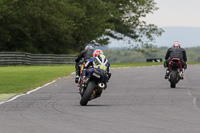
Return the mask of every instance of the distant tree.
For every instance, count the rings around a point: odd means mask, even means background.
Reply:
[[[155,3],[153,0],[0,0],[0,51],[22,51],[34,53],[69,53],[82,50],[86,44],[87,44],[92,40],[96,40],[100,45],[104,45],[108,44],[108,36],[119,39],[123,37],[117,37],[115,33],[119,33],[124,36],[128,36],[136,41],[140,47],[151,48],[150,42],[154,40],[154,36],[161,35],[162,31],[152,24],[146,24],[141,18],[156,10]]]
[[[151,42],[154,41],[155,37],[162,34],[163,30],[159,28],[153,24],[148,24],[142,20],[148,14],[158,9],[159,8],[155,7],[156,3],[152,0],[94,0],[71,0],[75,3],[79,4],[85,11],[85,15],[84,19],[81,19],[80,25],[77,29],[75,35],[74,35],[77,41],[78,39],[77,46],[88,44],[87,43],[95,38],[101,45],[107,44],[109,40],[106,38],[102,39],[101,36],[109,36],[116,39],[122,39],[126,36],[134,40],[136,44],[137,50],[144,52],[147,52],[146,49],[155,49]],[[119,32],[122,36],[117,36]],[[134,44],[130,44],[130,46],[132,45]]]
[[[68,49],[72,46],[70,45],[73,41],[73,37],[71,35],[75,28],[73,20],[65,14],[80,14],[79,11],[74,11],[76,8],[66,2],[59,0],[17,0],[1,0],[0,3],[0,51],[22,51],[36,53],[65,53],[69,52]]]
[[[153,49],[155,48],[153,47],[151,42],[155,40],[155,36],[159,36],[162,34],[163,30],[157,27],[156,25],[152,24],[148,24],[144,21],[141,19],[147,16],[146,15],[158,9],[159,8],[155,7],[156,3],[152,0],[102,0],[105,1],[110,2],[113,6],[111,7],[114,7],[113,18],[112,16],[109,20],[110,23],[114,23],[114,30],[115,32],[110,32],[107,34],[114,38],[119,39],[124,37],[123,36],[131,37],[134,41],[135,40],[136,47],[140,48]],[[122,37],[116,36],[116,34],[114,33],[120,33],[123,35]],[[134,44],[129,44],[132,45]],[[142,49],[137,49],[140,50]],[[141,51],[144,52],[146,51]]]
[[[76,24],[76,29],[72,35],[75,41],[76,41],[75,48],[80,50],[87,44],[91,42],[89,41],[96,40],[100,44],[105,45],[103,44],[108,44],[108,40],[107,38],[101,39],[102,35],[104,35],[106,31],[106,29],[113,29],[113,24],[108,22],[108,21],[111,17],[111,13],[112,9],[111,5],[107,2],[100,0],[71,0],[71,4],[72,3],[77,6],[77,8],[81,9],[83,13],[83,16],[78,18],[77,17],[73,18],[73,19]]]

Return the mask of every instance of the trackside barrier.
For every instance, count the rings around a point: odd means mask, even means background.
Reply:
[[[145,62],[162,62],[162,58],[149,58],[145,60],[147,61]]]
[[[59,54],[34,54],[22,52],[0,52],[0,64],[1,66],[10,65],[49,65],[66,64],[75,64],[75,60],[76,56],[75,55]]]

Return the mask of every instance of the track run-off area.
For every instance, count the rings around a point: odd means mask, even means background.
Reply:
[[[67,77],[59,79],[36,90],[0,104],[0,133],[200,133],[200,80],[200,65],[188,65],[188,69],[184,72],[184,80],[179,82],[176,88],[170,88],[170,83],[164,79],[165,69],[161,66],[142,67],[122,68],[117,68],[111,69],[112,76],[109,82],[106,90],[102,93],[101,97],[89,102],[87,106],[79,106],[80,97],[77,86],[74,82],[75,75],[73,74]]]

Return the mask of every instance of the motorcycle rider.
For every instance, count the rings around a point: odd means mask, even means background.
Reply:
[[[75,60],[76,64],[75,63],[76,72],[75,83],[79,83],[78,82],[80,75],[80,69],[79,65],[84,63],[85,62],[89,59],[93,57],[93,54],[94,50],[92,46],[90,45],[88,45],[84,48],[86,49],[82,51]],[[82,60],[83,58],[83,62]]]
[[[109,70],[110,66],[110,65],[109,61],[105,58],[105,55],[104,55],[102,50],[98,49],[96,49],[93,54],[93,58],[88,60],[85,65],[84,67],[83,76],[84,82],[86,82],[86,78],[85,78],[87,74],[87,71],[89,67],[96,68],[98,68],[106,70],[107,74],[106,73],[107,77],[106,75],[107,80],[104,80],[108,82],[109,78],[110,80],[111,74]]]
[[[180,59],[182,66],[182,70],[181,70],[183,74],[184,68],[185,69],[187,69],[187,63],[186,65],[187,59],[186,51],[182,48],[181,49],[180,44],[177,40],[176,42],[174,42],[173,46],[167,50],[167,52],[165,58],[166,61],[164,63],[164,67],[167,68],[166,71],[165,79],[167,79],[169,75],[169,71],[168,66],[169,63],[172,58],[176,58]],[[183,79],[183,75],[184,74],[180,75],[181,77],[181,79]]]

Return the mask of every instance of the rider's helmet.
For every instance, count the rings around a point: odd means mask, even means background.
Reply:
[[[180,48],[180,44],[177,40],[173,45],[173,46],[175,49],[179,49]]]
[[[85,50],[92,49],[94,48],[90,45],[87,45],[85,48]]]
[[[93,41],[90,41],[90,44],[95,44],[95,40],[91,40]]]
[[[104,54],[102,50],[100,49],[96,49],[93,53],[93,57],[96,57],[98,55],[103,55]]]

